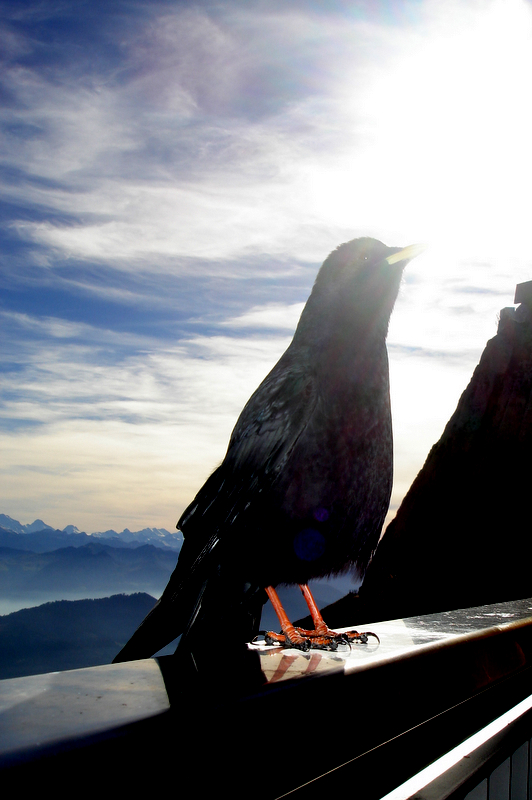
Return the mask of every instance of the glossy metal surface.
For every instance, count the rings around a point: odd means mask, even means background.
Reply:
[[[168,698],[158,665],[152,658],[148,660],[18,678],[0,681],[0,756],[4,758],[29,751],[35,754],[51,746],[107,732],[111,729],[154,716],[168,710],[169,706]]]
[[[480,638],[489,637],[532,625],[532,598],[511,602],[450,611],[431,615],[373,623],[359,627],[359,631],[371,631],[378,635],[380,642],[370,636],[367,644],[355,644],[350,647],[342,645],[336,653],[317,650],[306,652],[263,646],[249,646],[260,653],[261,667],[267,683],[302,678],[310,674],[319,675],[341,672],[347,675],[444,648],[456,646]],[[338,631],[350,630],[346,628]]]

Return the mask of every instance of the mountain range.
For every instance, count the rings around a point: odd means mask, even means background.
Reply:
[[[147,528],[133,532],[126,528],[121,533],[111,529],[101,532],[88,533],[80,531],[75,525],[68,525],[63,530],[55,529],[38,518],[32,524],[22,524],[18,521],[5,514],[0,514],[0,547],[5,547],[36,552],[46,552],[65,547],[81,547],[96,540],[114,547],[134,548],[148,544],[165,549],[180,551],[183,539],[182,534],[176,531],[172,533],[163,528]]]
[[[159,597],[176,565],[183,537],[179,532],[171,533],[165,529],[149,528],[134,532],[127,529],[119,533],[113,530],[88,534],[71,524],[61,531],[38,519],[26,526],[5,514],[0,514],[0,614],[49,601],[100,598],[120,592],[144,592]]]

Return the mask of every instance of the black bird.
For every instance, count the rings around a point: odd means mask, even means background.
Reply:
[[[332,252],[321,267],[290,346],[247,403],[234,428],[224,460],[205,483],[176,525],[185,535],[178,563],[161,598],[114,661],[148,658],[183,632],[178,650],[222,639],[247,643],[257,634],[266,591],[278,613],[283,634],[269,638],[302,648],[330,645],[336,635],[327,629],[307,589],[308,580],[353,570],[363,575],[376,546],[389,502],[392,483],[392,434],[386,337],[390,318],[406,263],[423,249],[415,245],[405,249],[388,247],[373,238],[359,238],[343,244]],[[273,589],[280,584],[301,584],[319,634],[295,630],[286,616]]]

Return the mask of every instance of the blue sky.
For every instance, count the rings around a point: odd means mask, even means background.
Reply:
[[[498,310],[513,303],[515,284],[532,278],[529,242],[531,160],[532,6],[524,0],[364,2],[177,2],[1,0],[0,280],[1,370],[0,435],[0,510],[26,524],[38,516],[59,529],[71,523],[86,531],[154,526],[170,528],[225,452],[229,434],[245,401],[287,346],[320,264],[337,244],[367,234],[395,247],[426,241],[429,249],[408,267],[389,333],[395,441],[395,480],[391,515],[439,437],[497,324]]]

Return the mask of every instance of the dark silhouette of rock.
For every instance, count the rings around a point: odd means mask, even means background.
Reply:
[[[474,373],[439,441],[433,446],[424,465],[404,499],[394,520],[389,524],[369,566],[359,595],[351,594],[323,610],[324,617],[330,626],[344,626],[528,597],[532,595],[530,552],[532,540],[530,501],[532,485],[532,281],[518,286],[515,302],[524,301],[517,309],[507,308],[501,311],[497,335],[489,341]]]

